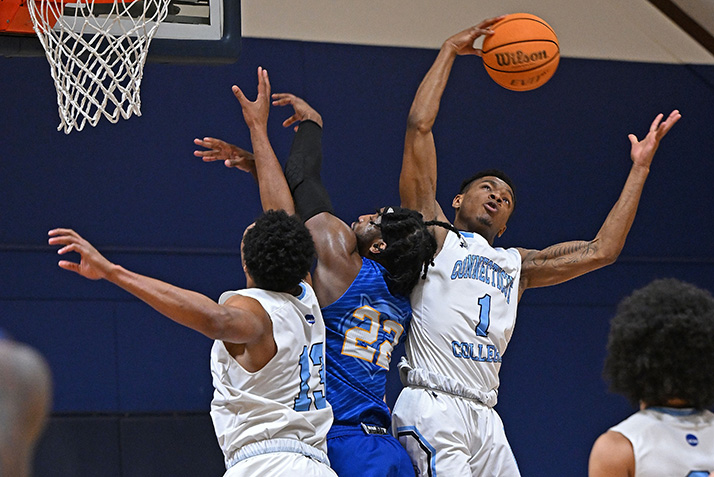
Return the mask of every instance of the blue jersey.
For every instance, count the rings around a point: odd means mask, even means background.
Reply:
[[[327,399],[333,407],[335,424],[349,425],[370,424],[388,428],[391,420],[389,410],[384,400],[386,381],[392,350],[404,336],[411,319],[411,307],[408,297],[391,294],[385,280],[386,270],[374,261],[364,258],[358,275],[348,289],[337,301],[322,309],[326,330],[326,385]]]

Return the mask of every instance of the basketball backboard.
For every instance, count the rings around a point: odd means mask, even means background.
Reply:
[[[149,49],[148,62],[212,64],[222,64],[236,62],[239,56],[241,45],[241,31],[240,0],[171,0],[167,17],[160,25]],[[11,57],[24,57],[45,56],[45,52],[32,29],[32,24],[26,12],[26,0],[3,0],[0,6],[0,56]],[[71,11],[71,2],[66,7],[67,13]],[[94,9],[99,9],[102,5],[95,5]]]

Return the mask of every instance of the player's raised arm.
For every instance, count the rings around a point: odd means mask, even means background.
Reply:
[[[322,152],[322,116],[304,100],[292,94],[286,93],[273,94],[273,104],[279,106],[292,106],[295,113],[282,124],[286,127],[295,127],[296,131],[289,157],[285,165],[285,175],[294,199],[298,215],[302,218],[313,237],[317,253],[318,261],[313,277],[315,291],[322,306],[332,303],[344,293],[358,274],[362,264],[354,233],[348,225],[335,216],[330,198],[321,178]]]
[[[498,17],[486,20],[475,26],[457,33],[444,42],[436,59],[419,86],[408,115],[403,160],[399,187],[402,206],[418,210],[426,220],[447,220],[436,200],[436,189],[437,173],[436,152],[432,128],[439,110],[441,98],[447,84],[453,63],[457,55],[480,55],[481,51],[473,47],[474,42],[479,36],[492,34],[489,27],[504,17]],[[446,231],[437,229],[437,239],[440,244]]]
[[[259,66],[258,71],[258,93],[255,101],[249,101],[238,86],[233,85],[232,89],[241,106],[244,118],[249,128],[250,132],[257,177],[263,210],[284,210],[291,215],[295,213],[293,201],[281,167],[278,161],[268,138],[267,125],[270,106],[270,84],[267,71]]]
[[[75,252],[81,255],[80,263],[62,260],[57,264],[62,268],[75,272],[84,277],[93,280],[104,279],[120,287],[143,301],[162,314],[176,322],[199,332],[210,338],[235,343],[250,343],[262,338],[270,328],[270,320],[261,305],[255,300],[246,297],[241,301],[234,300],[230,305],[220,305],[206,296],[190,290],[183,289],[159,280],[132,272],[109,261],[86,240],[73,230],[60,228],[49,231],[49,244],[62,246],[57,253],[63,255],[69,252]]]
[[[658,115],[652,123],[648,133],[642,141],[638,141],[636,135],[630,134],[632,167],[619,198],[610,212],[595,238],[589,241],[574,241],[557,244],[542,250],[519,249],[523,260],[520,291],[530,288],[554,285],[571,279],[610,264],[615,261],[624,247],[625,241],[635,217],[643,188],[648,175],[651,163],[660,141],[681,117],[679,111],[674,110],[664,122],[662,114]]]

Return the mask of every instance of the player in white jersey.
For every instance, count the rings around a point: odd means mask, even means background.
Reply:
[[[516,202],[514,185],[506,175],[496,170],[483,171],[466,180],[452,202],[455,213],[453,224],[459,233],[438,228],[434,230],[438,248],[434,267],[412,294],[413,320],[406,347],[407,361],[401,370],[405,387],[399,397],[393,413],[393,427],[421,475],[440,476],[515,476],[520,475],[498,415],[492,408],[497,402],[499,368],[516,320],[517,303],[525,289],[558,284],[612,263],[621,251],[634,218],[649,167],[661,139],[680,118],[679,111],[673,111],[665,121],[658,114],[642,142],[630,134],[632,169],[620,196],[594,240],[561,243],[539,250],[493,248],[493,241],[503,234]],[[432,129],[456,55],[481,55],[473,45],[478,36],[493,34],[489,27],[502,18],[497,16],[448,38],[419,87],[409,113],[400,185],[402,206],[418,210],[426,220],[448,221],[436,199],[436,151]]]
[[[295,216],[290,191],[267,139],[267,124],[270,90],[266,71],[258,68],[258,97],[255,102],[247,101],[236,85],[233,92],[240,98],[245,120],[250,126],[262,204],[266,212],[247,228],[241,243],[241,253],[248,290],[223,294],[220,304],[201,294],[129,271],[108,261],[88,242],[71,229],[54,229],[49,232],[51,245],[63,245],[57,253],[78,252],[81,256],[80,264],[61,260],[59,266],[91,279],[106,279],[136,296],[169,318],[216,340],[211,355],[211,364],[215,389],[211,412],[216,432],[226,460],[227,476],[287,476],[302,475],[335,477],[326,455],[326,434],[332,423],[332,411],[325,399],[324,370],[324,323],[313,291],[303,279],[307,277],[315,255],[314,244],[308,230]]]
[[[708,477],[714,470],[714,414],[709,410],[714,404],[714,299],[709,292],[675,279],[660,279],[635,292],[621,302],[611,324],[604,373],[610,382],[610,389],[623,395],[641,410],[599,436],[593,446],[589,463],[589,477]]]
[[[223,450],[229,475],[249,475],[265,465],[262,461],[258,467],[252,457],[270,452],[283,452],[279,457],[272,456],[268,474],[264,473],[259,475],[309,475],[312,463],[309,459],[287,458],[290,452],[304,455],[327,464],[326,435],[332,423],[332,410],[325,397],[325,372],[324,361],[325,327],[314,290],[306,283],[302,282],[299,296],[256,288],[226,292],[219,299],[220,304],[227,303],[233,296],[249,297],[258,301],[270,317],[277,351],[271,360],[257,372],[251,372],[238,363],[222,340],[215,341],[211,354],[211,369],[215,391],[211,407],[211,414],[219,444]]]

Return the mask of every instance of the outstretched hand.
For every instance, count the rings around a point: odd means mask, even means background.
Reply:
[[[254,157],[252,153],[222,140],[210,137],[206,137],[202,139],[195,138],[193,143],[208,150],[198,150],[194,151],[194,155],[201,158],[205,162],[223,161],[226,167],[238,169],[247,172],[253,172],[255,169]]]
[[[287,127],[304,120],[311,120],[318,124],[321,128],[323,125],[321,115],[304,100],[292,94],[286,93],[277,93],[272,95],[273,101],[273,105],[278,106],[292,105],[294,110],[294,114],[283,122],[283,126]],[[299,125],[295,125],[293,130],[297,131]]]
[[[239,87],[235,85],[232,86],[232,91],[240,103],[245,121],[249,128],[260,127],[267,128],[268,117],[270,106],[270,92],[271,88],[267,71],[261,67],[258,67],[258,93],[255,101],[249,101]]]
[[[477,25],[462,31],[445,40],[445,45],[452,47],[457,55],[473,55],[482,56],[482,50],[474,47],[474,43],[476,39],[483,35],[491,35],[494,33],[490,27],[505,17],[504,15],[487,19]]]
[[[631,143],[631,158],[634,164],[649,169],[652,160],[661,140],[678,120],[682,117],[678,110],[673,110],[665,121],[662,123],[663,114],[658,114],[651,125],[648,133],[641,142],[637,138],[633,133],[628,136]]]
[[[62,260],[57,263],[61,268],[75,272],[86,278],[94,280],[105,278],[111,269],[113,265],[87,241],[74,231],[70,229],[59,228],[48,231],[50,237],[48,241],[49,245],[64,245],[56,252],[61,255],[70,252],[76,252],[81,255],[81,259],[79,263],[71,262],[67,260]]]

